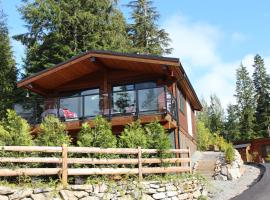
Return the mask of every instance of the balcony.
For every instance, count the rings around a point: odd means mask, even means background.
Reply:
[[[39,124],[46,115],[55,115],[63,121],[72,126],[80,126],[83,121],[91,121],[96,115],[101,115],[109,119],[113,125],[124,125],[136,119],[142,119],[141,121],[149,122],[158,119],[156,120],[174,121],[176,124],[177,118],[177,106],[175,98],[173,96],[165,86],[139,89],[130,88],[127,86],[121,86],[117,87],[114,87],[113,92],[100,94],[99,89],[89,90],[85,91],[69,96],[57,98],[55,102],[51,105],[49,109],[44,109],[45,106],[41,104],[37,105],[30,109],[33,113],[28,120],[31,124]],[[25,116],[29,116],[29,114]]]

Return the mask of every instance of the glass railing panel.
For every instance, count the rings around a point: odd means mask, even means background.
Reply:
[[[72,97],[68,98],[61,98],[59,104],[59,116],[60,118],[64,118],[65,121],[74,120],[83,117],[83,113],[82,112],[83,108],[82,101],[82,97]]]
[[[98,94],[94,95],[84,96],[84,117],[93,117],[97,115],[101,114],[100,111],[100,96]]]
[[[128,114],[135,113],[136,111],[136,95],[135,91],[125,91],[121,92],[114,92],[112,95],[112,107],[111,114]]]
[[[146,89],[138,90],[138,102],[139,112],[142,113],[156,113],[161,111],[164,110],[164,88],[153,88],[149,89]]]

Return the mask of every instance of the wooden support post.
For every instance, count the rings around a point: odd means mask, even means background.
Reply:
[[[64,144],[62,146],[62,184],[64,188],[66,188],[68,184],[68,169],[67,154],[68,150],[67,152],[67,146],[68,145]]]
[[[142,154],[141,147],[138,147],[138,167],[139,181],[142,181],[143,177],[142,172]]]
[[[189,172],[192,173],[191,162],[191,158],[189,162],[188,161]],[[188,151],[188,152],[187,155],[188,153],[188,158],[190,158],[190,147],[187,147]]]

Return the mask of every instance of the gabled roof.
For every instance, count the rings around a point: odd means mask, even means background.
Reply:
[[[23,87],[40,94],[44,96],[57,87],[69,81],[71,81],[88,74],[92,73],[101,69],[101,68],[126,69],[135,71],[139,70],[144,71],[150,73],[156,72],[162,74],[164,66],[166,66],[175,73],[179,86],[187,88],[187,95],[191,98],[194,109],[201,110],[202,106],[178,58],[165,57],[149,55],[134,54],[122,53],[107,51],[100,51],[95,50],[86,52],[72,58],[62,63],[61,63],[37,73],[22,80],[17,83],[17,87]],[[91,62],[91,59],[96,59],[100,62]]]

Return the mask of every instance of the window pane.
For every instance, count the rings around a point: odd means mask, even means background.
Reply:
[[[132,84],[128,85],[116,86],[113,87],[113,91],[121,91],[134,90],[134,85],[130,85]]]
[[[91,90],[86,90],[81,92],[81,95],[88,95],[95,94],[99,94],[99,89],[89,89]]]
[[[128,91],[124,92],[117,92],[113,93],[113,100],[112,105],[113,103],[113,108],[112,113],[132,113],[136,111],[135,95],[135,91]]]
[[[82,117],[82,98],[80,97],[71,97],[73,98],[68,98],[60,99],[60,114],[65,116],[61,116],[61,117],[65,117],[65,119],[72,119],[80,117]]]
[[[156,88],[152,88],[154,89],[150,89],[138,90],[139,107],[139,111],[143,112],[150,111],[158,111],[158,89]]]
[[[84,99],[84,115],[89,117],[91,116],[95,116],[99,114],[100,114],[100,110],[99,105],[100,100],[99,95],[92,95],[90,96],[85,96]]]
[[[154,82],[146,82],[142,83],[138,83],[135,85],[136,89],[146,89],[156,87],[156,83]]]

